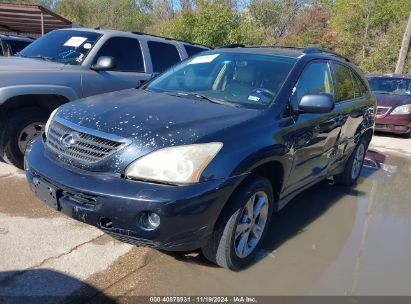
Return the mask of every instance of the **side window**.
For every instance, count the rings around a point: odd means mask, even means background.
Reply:
[[[15,54],[19,52],[23,49],[32,42],[24,41],[12,40],[8,40],[8,44],[12,54]]]
[[[184,47],[189,57],[190,57],[196,54],[207,50],[207,49],[191,45],[184,44]]]
[[[335,74],[336,82],[336,102],[339,102],[352,99],[356,97],[355,94],[355,88],[353,80],[351,73],[350,68],[340,64],[334,63]]]
[[[297,107],[303,96],[307,94],[324,93],[334,94],[331,72],[329,66],[326,62],[315,62],[308,65],[303,72],[295,88],[292,100],[293,105]]]
[[[94,61],[95,64],[100,56],[109,56],[113,57],[116,66],[115,71],[124,72],[144,72],[144,65],[143,58],[139,41],[133,38],[119,37],[114,37],[108,39],[100,49],[97,54]]]
[[[166,43],[152,41],[148,41],[148,46],[150,53],[154,72],[162,72],[173,65],[181,61],[181,59],[177,49],[174,45]]]

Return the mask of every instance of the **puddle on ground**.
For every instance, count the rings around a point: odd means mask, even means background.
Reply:
[[[410,186],[411,160],[392,155],[383,155],[374,151],[369,151],[362,175],[357,186],[353,188],[338,186],[325,181],[309,189],[294,199],[291,203],[275,216],[263,249],[258,254],[260,260],[251,267],[241,272],[233,272],[218,268],[207,262],[200,254],[194,253],[187,254],[179,253],[164,254],[153,264],[146,266],[143,276],[134,287],[129,290],[128,295],[209,295],[373,295],[411,295],[411,191]]]

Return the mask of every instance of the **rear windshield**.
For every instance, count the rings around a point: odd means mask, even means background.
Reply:
[[[101,36],[101,34],[84,31],[61,30],[57,30],[49,33],[35,41],[19,53],[20,56],[56,62],[73,65],[78,65],[82,63],[87,55]]]
[[[368,77],[368,81],[372,90],[377,93],[387,94],[402,95],[411,95],[411,79],[404,78],[384,77]]]
[[[222,52],[224,53],[209,52],[204,52],[181,63],[173,67],[143,88],[151,91],[177,95],[182,96],[189,96],[206,97],[212,101],[253,108],[257,108],[266,107],[273,101],[287,77],[297,59],[270,55],[236,53]]]

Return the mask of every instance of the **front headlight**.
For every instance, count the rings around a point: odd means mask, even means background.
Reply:
[[[171,147],[161,149],[148,154],[138,159],[128,166],[124,175],[128,178],[154,181],[177,184],[186,184],[198,182],[202,172],[212,160],[223,146],[222,143],[216,142],[214,143],[196,144],[190,145]]]
[[[55,109],[51,114],[46,124],[44,129],[46,137],[48,136],[48,134],[51,122],[56,114],[58,109]]]
[[[411,112],[411,106],[410,104],[406,104],[406,105],[399,106],[394,109],[394,110],[390,113],[394,115],[401,114],[410,114]]]

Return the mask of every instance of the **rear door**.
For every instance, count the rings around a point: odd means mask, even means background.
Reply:
[[[295,116],[295,124],[290,138],[294,149],[294,159],[293,168],[287,182],[288,185],[285,190],[285,194],[289,194],[326,175],[328,168],[330,156],[334,153],[337,141],[341,128],[336,122],[337,114],[333,111],[329,113],[300,113]],[[291,100],[294,109],[298,109],[298,105],[302,97],[306,94],[327,93],[334,96],[334,87],[332,74],[330,64],[325,60],[311,62],[306,66],[293,90]]]
[[[332,65],[336,87],[335,100],[336,104],[335,109],[338,124],[341,125],[341,133],[338,139],[338,146],[337,153],[332,156],[332,169],[336,167],[348,157],[355,146],[355,139],[359,136],[364,118],[368,108],[368,104],[367,89],[360,78],[350,66],[339,62],[333,62]]]
[[[91,70],[84,74],[83,79],[83,90],[84,96],[89,96],[107,92],[115,91],[124,89],[137,87],[141,82],[150,78],[150,75],[146,74],[146,68],[144,62],[141,46],[139,40],[136,38],[122,37],[113,37],[108,39],[98,51],[94,59],[93,64],[97,62],[98,58],[102,56],[108,56],[113,57],[116,66],[114,70],[108,71],[100,71],[98,72]]]

